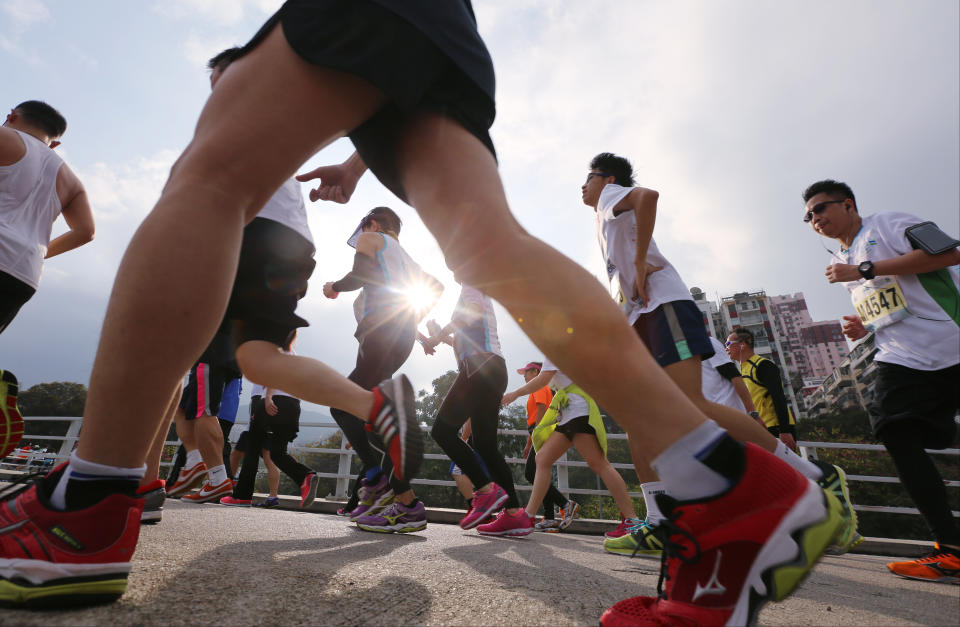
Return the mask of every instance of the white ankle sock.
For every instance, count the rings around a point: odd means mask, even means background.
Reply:
[[[777,447],[774,454],[793,468],[811,480],[816,481],[822,478],[823,474],[820,468],[792,451],[783,442],[777,439]]]
[[[656,525],[664,518],[656,502],[656,495],[666,493],[666,490],[663,482],[658,481],[656,482],[650,482],[641,484],[642,490],[647,512],[646,519],[650,525]]]
[[[212,486],[218,486],[228,479],[228,478],[224,464],[221,464],[213,468],[209,469],[208,473],[209,481]]]
[[[71,480],[76,481],[91,481],[114,480],[139,482],[146,470],[146,465],[136,468],[125,468],[105,465],[87,461],[78,457],[75,450],[71,455],[68,463],[50,497],[50,504],[56,509],[61,511],[66,509],[66,492],[68,484]]]
[[[728,437],[727,433],[712,420],[708,420],[675,442],[654,459],[651,466],[660,478],[670,496],[682,501],[699,499],[720,493],[730,487],[731,481],[701,462],[723,438]]]
[[[201,455],[198,449],[197,449],[187,451],[186,455],[185,468],[190,468],[202,461]]]

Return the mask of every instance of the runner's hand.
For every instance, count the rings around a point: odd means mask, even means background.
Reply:
[[[795,452],[797,451],[797,447],[796,442],[792,434],[786,433],[780,433],[779,439],[791,450]]]
[[[296,181],[305,182],[320,178],[320,185],[310,190],[309,197],[312,202],[320,200],[346,204],[354,192],[359,179],[351,169],[342,164],[327,166],[321,166],[311,171],[296,176]]]
[[[867,335],[867,331],[858,315],[846,315],[841,317],[845,321],[842,326],[842,331],[846,337],[854,341],[861,339]]]
[[[647,301],[646,288],[647,277],[652,274],[663,269],[663,266],[655,266],[644,261],[636,266],[637,274],[634,286],[634,292],[633,296],[642,304]]]
[[[858,269],[858,265],[846,264],[832,264],[826,268],[825,275],[830,283],[853,281],[863,278]]]
[[[328,282],[323,285],[322,291],[324,295],[329,299],[334,299],[338,297],[339,292],[333,289],[333,282]]]
[[[278,408],[271,398],[265,398],[265,409],[268,415],[274,416],[278,414]]]
[[[515,401],[519,397],[513,392],[508,392],[503,395],[501,403],[503,406],[509,405]]]

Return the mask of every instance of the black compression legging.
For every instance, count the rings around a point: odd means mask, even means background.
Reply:
[[[361,339],[355,368],[347,378],[366,390],[372,389],[382,381],[393,376],[410,355],[416,338],[416,327],[410,324],[398,325],[385,324],[368,333]],[[380,467],[390,479],[391,487],[397,495],[410,489],[409,482],[399,480],[392,476],[392,463],[382,441],[376,434],[365,429],[366,422],[340,408],[330,408],[332,416],[366,468]]]
[[[505,507],[515,508],[520,506],[516,493],[512,474],[497,444],[500,402],[505,391],[507,382],[506,366],[502,357],[490,354],[485,354],[467,359],[466,363],[461,363],[458,376],[450,388],[438,411],[431,434],[436,442],[471,481],[475,487],[481,487],[489,483],[491,479],[477,461],[473,449],[459,437],[459,431],[466,420],[471,419],[472,438],[477,451],[493,478],[507,493],[509,497]]]
[[[951,512],[943,479],[923,445],[924,432],[923,423],[913,420],[901,420],[890,422],[883,426],[878,436],[892,457],[902,484],[929,526],[934,537],[940,544],[960,546],[960,529]]]

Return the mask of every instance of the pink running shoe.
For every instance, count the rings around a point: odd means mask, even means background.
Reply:
[[[459,523],[462,529],[467,530],[472,529],[476,527],[486,520],[491,514],[499,509],[508,499],[508,495],[502,487],[495,483],[491,483],[491,490],[486,493],[475,492],[472,500],[471,509],[463,519]]]
[[[515,514],[510,514],[504,509],[498,515],[494,521],[490,523],[481,525],[476,528],[481,535],[496,536],[526,536],[533,532],[534,528],[534,519],[527,514],[523,509]]]
[[[319,478],[316,472],[310,472],[305,478],[301,485],[300,489],[301,499],[300,508],[303,509],[310,506],[316,497],[319,482]]]
[[[620,523],[614,530],[609,531],[604,534],[606,538],[611,538],[613,539],[621,537],[628,534],[632,523],[628,522],[621,514]]]

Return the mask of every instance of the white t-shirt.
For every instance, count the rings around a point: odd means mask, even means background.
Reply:
[[[702,391],[705,398],[709,401],[727,406],[745,412],[746,408],[736,392],[732,382],[721,375],[716,369],[724,364],[730,364],[736,368],[722,344],[711,336],[710,340],[715,352],[714,356],[707,360],[702,360]]]
[[[662,270],[649,274],[647,278],[647,302],[640,303],[633,299],[633,294],[636,272],[634,264],[637,244],[636,219],[633,211],[627,211],[615,216],[614,209],[618,202],[635,188],[608,183],[601,192],[596,211],[598,241],[605,261],[612,296],[619,302],[622,298],[621,308],[631,325],[643,314],[652,311],[662,304],[682,300],[692,300],[689,290],[674,267],[660,252],[653,238],[649,242],[646,260],[651,265],[662,266]]]
[[[949,367],[960,362],[960,326],[950,318],[960,307],[960,274],[956,265],[940,272],[886,277],[878,276],[871,284],[878,285],[877,281],[895,280],[906,302],[906,318],[876,330],[875,339],[878,350],[875,360],[927,371]],[[907,213],[891,212],[867,216],[862,219],[862,226],[848,251],[841,249],[835,256],[842,263],[858,265],[868,260],[874,263],[911,252],[913,247],[905,236],[905,228],[924,221]],[[862,278],[844,284],[855,301],[855,289],[868,282]],[[895,305],[891,295],[885,301]],[[884,290],[888,295],[892,287],[887,286]]]
[[[458,360],[462,360],[472,355],[485,353],[503,356],[498,336],[497,322],[491,299],[481,291],[467,284],[462,284],[460,296],[455,308],[454,317],[463,325],[456,333],[454,337],[454,348]]]
[[[391,320],[402,321],[408,320],[400,313],[413,314],[412,310],[406,296],[406,291],[414,285],[427,283],[426,274],[393,237],[383,233],[379,233],[386,245],[377,252],[375,259],[382,276],[382,281],[365,284],[353,305],[356,320],[358,323],[371,316],[374,324],[381,323],[380,316],[387,315]]]
[[[18,162],[7,166],[0,166],[0,270],[36,289],[40,280],[44,258],[47,252],[53,224],[62,209],[56,190],[57,175],[63,163],[62,159],[44,143],[27,133],[16,131],[25,145],[25,154]]]
[[[585,399],[578,394],[568,393],[569,404],[558,413],[558,424],[561,425],[566,423],[573,419],[583,416],[589,416],[589,405]],[[547,359],[544,359],[541,372],[554,370],[555,374],[549,385],[553,391],[569,386],[572,382],[571,379],[557,369],[555,365]]]
[[[312,235],[308,223],[305,205],[301,192],[300,184],[294,177],[282,184],[257,215],[258,217],[272,220],[292,229],[309,241],[313,243]]]

